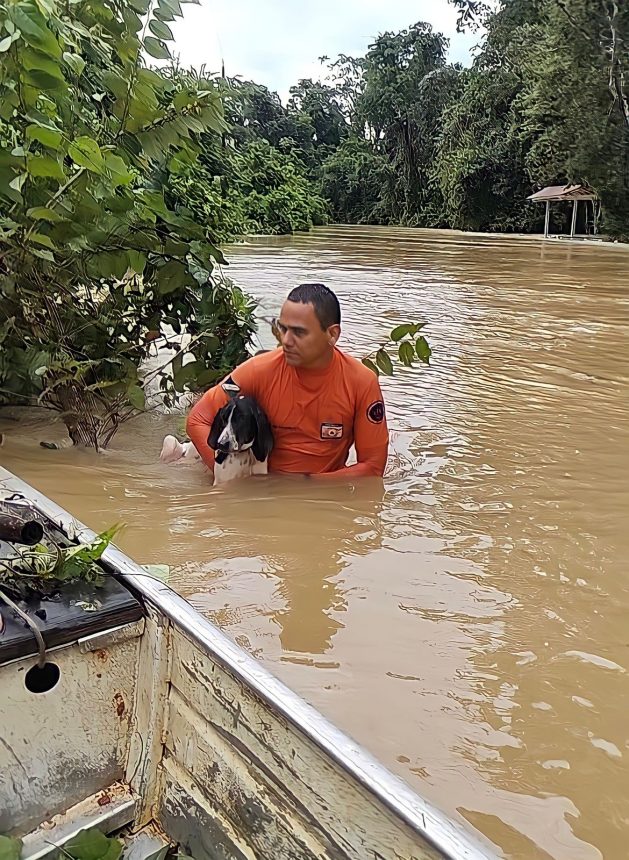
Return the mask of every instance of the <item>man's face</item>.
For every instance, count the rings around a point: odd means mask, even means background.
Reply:
[[[292,366],[302,368],[312,368],[325,367],[330,359],[333,348],[340,334],[340,326],[334,325],[325,330],[321,326],[312,304],[305,304],[297,302],[286,301],[282,308],[278,322],[279,332],[286,362]]]

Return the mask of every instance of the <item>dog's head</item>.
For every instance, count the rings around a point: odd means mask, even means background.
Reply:
[[[270,424],[265,414],[254,399],[245,395],[237,395],[219,410],[214,419],[208,439],[208,444],[216,453],[216,459],[219,464],[230,454],[251,449],[256,459],[261,462],[267,459],[273,447],[273,436]]]

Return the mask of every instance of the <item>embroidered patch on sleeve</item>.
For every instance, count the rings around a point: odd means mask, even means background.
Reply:
[[[322,423],[321,428],[321,439],[341,439],[343,435],[343,424],[326,423]]]
[[[383,422],[385,415],[385,409],[383,401],[375,401],[367,408],[367,415],[368,419],[371,423],[378,424]]]

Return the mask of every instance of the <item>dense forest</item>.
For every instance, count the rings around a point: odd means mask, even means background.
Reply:
[[[176,195],[209,221],[218,240],[246,232],[286,232],[330,220],[345,223],[396,224],[489,231],[540,231],[543,220],[542,208],[525,201],[528,195],[547,184],[586,183],[600,195],[603,232],[612,237],[629,237],[629,5],[600,0],[502,0],[492,12],[481,2],[454,0],[461,10],[461,26],[477,27],[480,43],[470,69],[447,63],[447,40],[425,23],[417,23],[402,32],[377,35],[364,57],[323,58],[328,68],[321,81],[301,80],[293,87],[287,105],[261,84],[233,79],[222,82],[231,132],[227,141],[210,140],[198,163],[176,177]],[[587,223],[579,223],[580,230],[592,230],[592,212]]]
[[[104,448],[122,423],[147,408],[146,391],[160,391],[150,405],[171,407],[182,392],[203,390],[246,356],[254,328],[253,302],[222,274],[220,243],[247,232],[287,233],[330,221],[506,231],[539,229],[541,212],[524,199],[532,190],[551,183],[586,182],[599,194],[602,230],[610,237],[629,237],[629,8],[618,0],[499,0],[489,9],[482,0],[455,0],[462,27],[478,27],[479,49],[470,69],[447,63],[447,40],[425,23],[375,37],[364,56],[327,59],[321,81],[297,81],[286,105],[262,84],[182,69],[173,58],[171,23],[183,14],[180,0],[0,0],[0,404],[42,406],[59,412],[74,442]],[[413,321],[394,330],[388,343],[374,345],[372,368],[391,373],[390,352],[405,364],[429,360],[430,348]],[[167,356],[148,372],[147,359]]]

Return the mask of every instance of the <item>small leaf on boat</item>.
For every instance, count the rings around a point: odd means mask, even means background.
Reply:
[[[74,860],[118,860],[122,850],[122,844],[118,839],[106,837],[103,833],[95,829],[82,831],[75,837],[65,844],[64,851]]]
[[[167,584],[170,576],[170,566],[165,564],[146,564],[142,565],[143,569],[153,577]]]
[[[17,838],[0,835],[0,860],[20,860],[22,848],[22,840]]]
[[[102,605],[97,601],[78,601],[74,604],[78,607],[82,609],[86,612],[93,612],[97,611]]]

